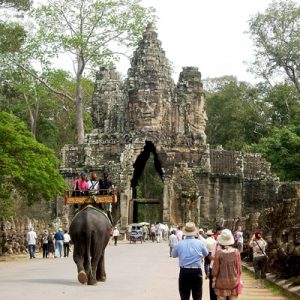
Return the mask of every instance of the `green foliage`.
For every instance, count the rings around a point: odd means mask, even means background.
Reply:
[[[273,1],[264,13],[259,13],[252,17],[249,22],[251,38],[253,39],[256,49],[256,59],[252,68],[253,72],[257,73],[261,77],[267,80],[271,79],[272,75],[276,75],[276,70],[284,71],[288,78],[295,86],[298,92],[300,92],[299,74],[300,70],[299,67],[300,31],[300,8],[298,3],[290,0],[282,0],[280,1]]]
[[[270,135],[261,139],[258,144],[247,146],[244,150],[253,152],[257,152],[262,153],[265,158],[272,164],[272,170],[279,176],[281,180],[294,181],[300,181],[300,127],[289,125],[282,128],[274,128]]]
[[[17,10],[28,10],[30,8],[32,0],[0,0],[0,7],[3,8],[13,8]]]
[[[221,144],[225,149],[237,150],[241,150],[245,144],[249,144],[256,143],[259,139],[267,130],[266,106],[263,102],[259,100],[258,90],[254,87],[244,82],[238,82],[233,76],[227,76],[219,78],[210,79],[205,82],[205,86],[209,89],[207,93],[207,114],[208,118],[206,131],[208,142],[213,148]]]
[[[29,205],[41,200],[50,200],[54,199],[56,195],[63,193],[65,185],[64,179],[62,178],[57,169],[59,162],[53,151],[36,141],[27,129],[25,124],[16,117],[5,112],[0,112],[0,182],[2,193],[2,197],[6,196],[12,193],[14,189],[24,197]]]
[[[26,34],[25,30],[21,24],[13,22],[6,22],[0,21],[0,54],[9,53],[13,53],[19,51],[26,38]],[[7,8],[12,8],[18,11],[23,10],[29,10],[31,2],[30,0],[0,0],[0,9]]]
[[[136,188],[137,196],[139,198],[144,198],[161,199],[163,191],[163,184],[162,180],[156,170],[154,166],[154,159],[152,153],[145,166],[144,170]],[[160,220],[160,208],[158,205],[150,204],[139,204],[138,209],[138,221],[140,222],[144,221],[154,223]]]
[[[12,53],[20,50],[20,48],[24,42],[26,37],[26,33],[24,29],[20,24],[14,23],[0,23],[0,52],[1,54],[8,53]]]
[[[281,127],[291,123],[295,125],[300,125],[300,119],[299,121],[300,113],[300,101],[299,94],[294,87],[287,83],[281,83],[283,84],[278,84],[271,88],[267,90],[264,96],[264,102],[268,104],[269,114],[271,118],[272,126]]]
[[[55,94],[50,91],[42,84],[30,75],[22,70],[3,66],[0,73],[2,79],[0,85],[0,94],[3,94],[0,98],[0,110],[8,112],[17,116],[25,122],[32,131],[33,121],[35,125],[34,135],[38,141],[53,149],[58,153],[65,143],[76,143],[76,132],[75,123],[76,117],[74,104],[69,100]],[[59,70],[52,70],[41,74],[42,78],[57,89],[63,90],[70,94],[75,94],[76,82],[67,71]],[[84,107],[90,107],[93,87],[93,81],[82,77],[82,85],[84,92]],[[92,121],[89,113],[85,111],[84,116],[85,128],[88,133],[92,128]]]

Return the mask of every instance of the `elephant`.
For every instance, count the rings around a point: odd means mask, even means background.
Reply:
[[[89,285],[96,285],[98,281],[105,281],[106,277],[104,257],[105,255],[105,249],[109,241],[112,229],[112,225],[105,212],[95,207],[88,205],[81,210],[74,216],[69,229],[71,240],[74,245],[73,259],[76,265],[77,265],[78,277],[79,282],[83,284],[87,283]]]

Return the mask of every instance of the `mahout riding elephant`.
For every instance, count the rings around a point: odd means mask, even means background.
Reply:
[[[101,210],[90,205],[88,205],[77,213],[74,217],[69,228],[71,239],[74,245],[73,259],[77,266],[79,283],[93,285],[97,284],[97,281],[105,281],[106,277],[104,257],[105,253],[105,249],[109,241],[112,228],[112,225],[106,214]]]

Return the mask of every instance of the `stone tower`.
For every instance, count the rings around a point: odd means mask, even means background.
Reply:
[[[196,222],[214,222],[219,218],[233,218],[242,214],[242,209],[250,207],[249,190],[256,193],[255,200],[259,203],[276,189],[269,164],[256,154],[243,154],[239,152],[218,150],[210,150],[205,134],[206,118],[205,98],[200,73],[196,67],[187,67],[183,68],[176,86],[171,77],[171,67],[155,31],[149,23],[138,47],[134,53],[126,80],[122,81],[116,70],[101,68],[97,74],[92,102],[93,131],[85,136],[84,145],[66,145],[62,150],[62,163],[60,171],[67,178],[71,178],[84,169],[99,172],[105,171],[110,173],[113,181],[118,188],[119,204],[114,208],[121,221],[123,227],[134,220],[135,201],[133,193],[148,158],[153,153],[155,167],[162,180],[164,187],[160,201],[161,221],[174,224],[179,224],[190,219]]]

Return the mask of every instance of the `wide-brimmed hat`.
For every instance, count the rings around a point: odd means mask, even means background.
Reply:
[[[200,227],[199,232],[204,232],[203,228],[201,228]]]
[[[197,229],[195,225],[195,223],[191,222],[187,222],[183,230],[183,234],[186,236],[196,236],[197,234]]]
[[[217,239],[220,245],[226,246],[233,245],[234,243],[234,238],[231,231],[228,229],[224,229],[224,231],[223,229],[221,233],[217,238]]]
[[[205,233],[209,236],[210,236],[214,234],[213,230],[209,230]]]

